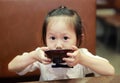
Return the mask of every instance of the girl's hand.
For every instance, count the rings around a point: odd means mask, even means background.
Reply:
[[[79,51],[77,47],[76,46],[72,46],[72,50],[74,50],[74,52],[72,53],[67,53],[67,56],[69,56],[69,58],[63,58],[64,61],[66,61],[67,65],[71,67],[72,67],[79,63],[80,59],[80,55],[81,56]]]
[[[51,59],[50,59],[45,56],[45,52],[43,51],[49,50],[48,47],[41,47],[41,48],[37,50],[36,49],[37,53],[36,55],[38,56],[35,58],[39,61],[44,64],[48,64],[51,63]]]

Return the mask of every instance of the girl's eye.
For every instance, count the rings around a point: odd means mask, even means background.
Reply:
[[[65,35],[64,40],[70,39],[66,36]]]
[[[55,37],[51,37],[52,41],[53,40],[57,39]]]

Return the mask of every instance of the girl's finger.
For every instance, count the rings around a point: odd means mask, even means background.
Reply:
[[[49,48],[47,47],[41,47],[40,49],[44,51],[49,50]]]
[[[76,60],[73,58],[63,58],[64,61],[68,63],[72,63]]]
[[[75,56],[74,53],[67,53],[67,57],[68,56],[73,58]]]
[[[75,58],[76,54],[77,56],[77,51],[76,51],[72,53],[67,53],[67,56],[74,58]]]
[[[47,58],[46,56],[43,60],[42,58],[42,62],[43,64],[47,64],[51,63],[51,59]]]
[[[74,50],[78,50],[78,47],[74,46],[72,46],[73,51]]]

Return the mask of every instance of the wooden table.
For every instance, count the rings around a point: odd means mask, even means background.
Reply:
[[[24,82],[20,82],[23,83],[120,83],[120,75],[117,75],[113,76],[107,76],[93,77],[89,77],[83,78],[73,79],[59,80],[47,81],[41,82],[43,81],[38,81]]]

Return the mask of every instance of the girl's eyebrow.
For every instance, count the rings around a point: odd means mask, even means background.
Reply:
[[[48,33],[49,35],[53,35],[53,33]]]
[[[67,36],[71,35],[68,33],[63,33],[63,35]]]
[[[53,34],[53,32],[49,32],[48,30],[47,34]]]
[[[67,36],[72,35],[68,33],[64,33],[64,32],[60,34]],[[48,35],[56,35],[55,31],[54,33],[50,32],[49,32],[48,31]]]

